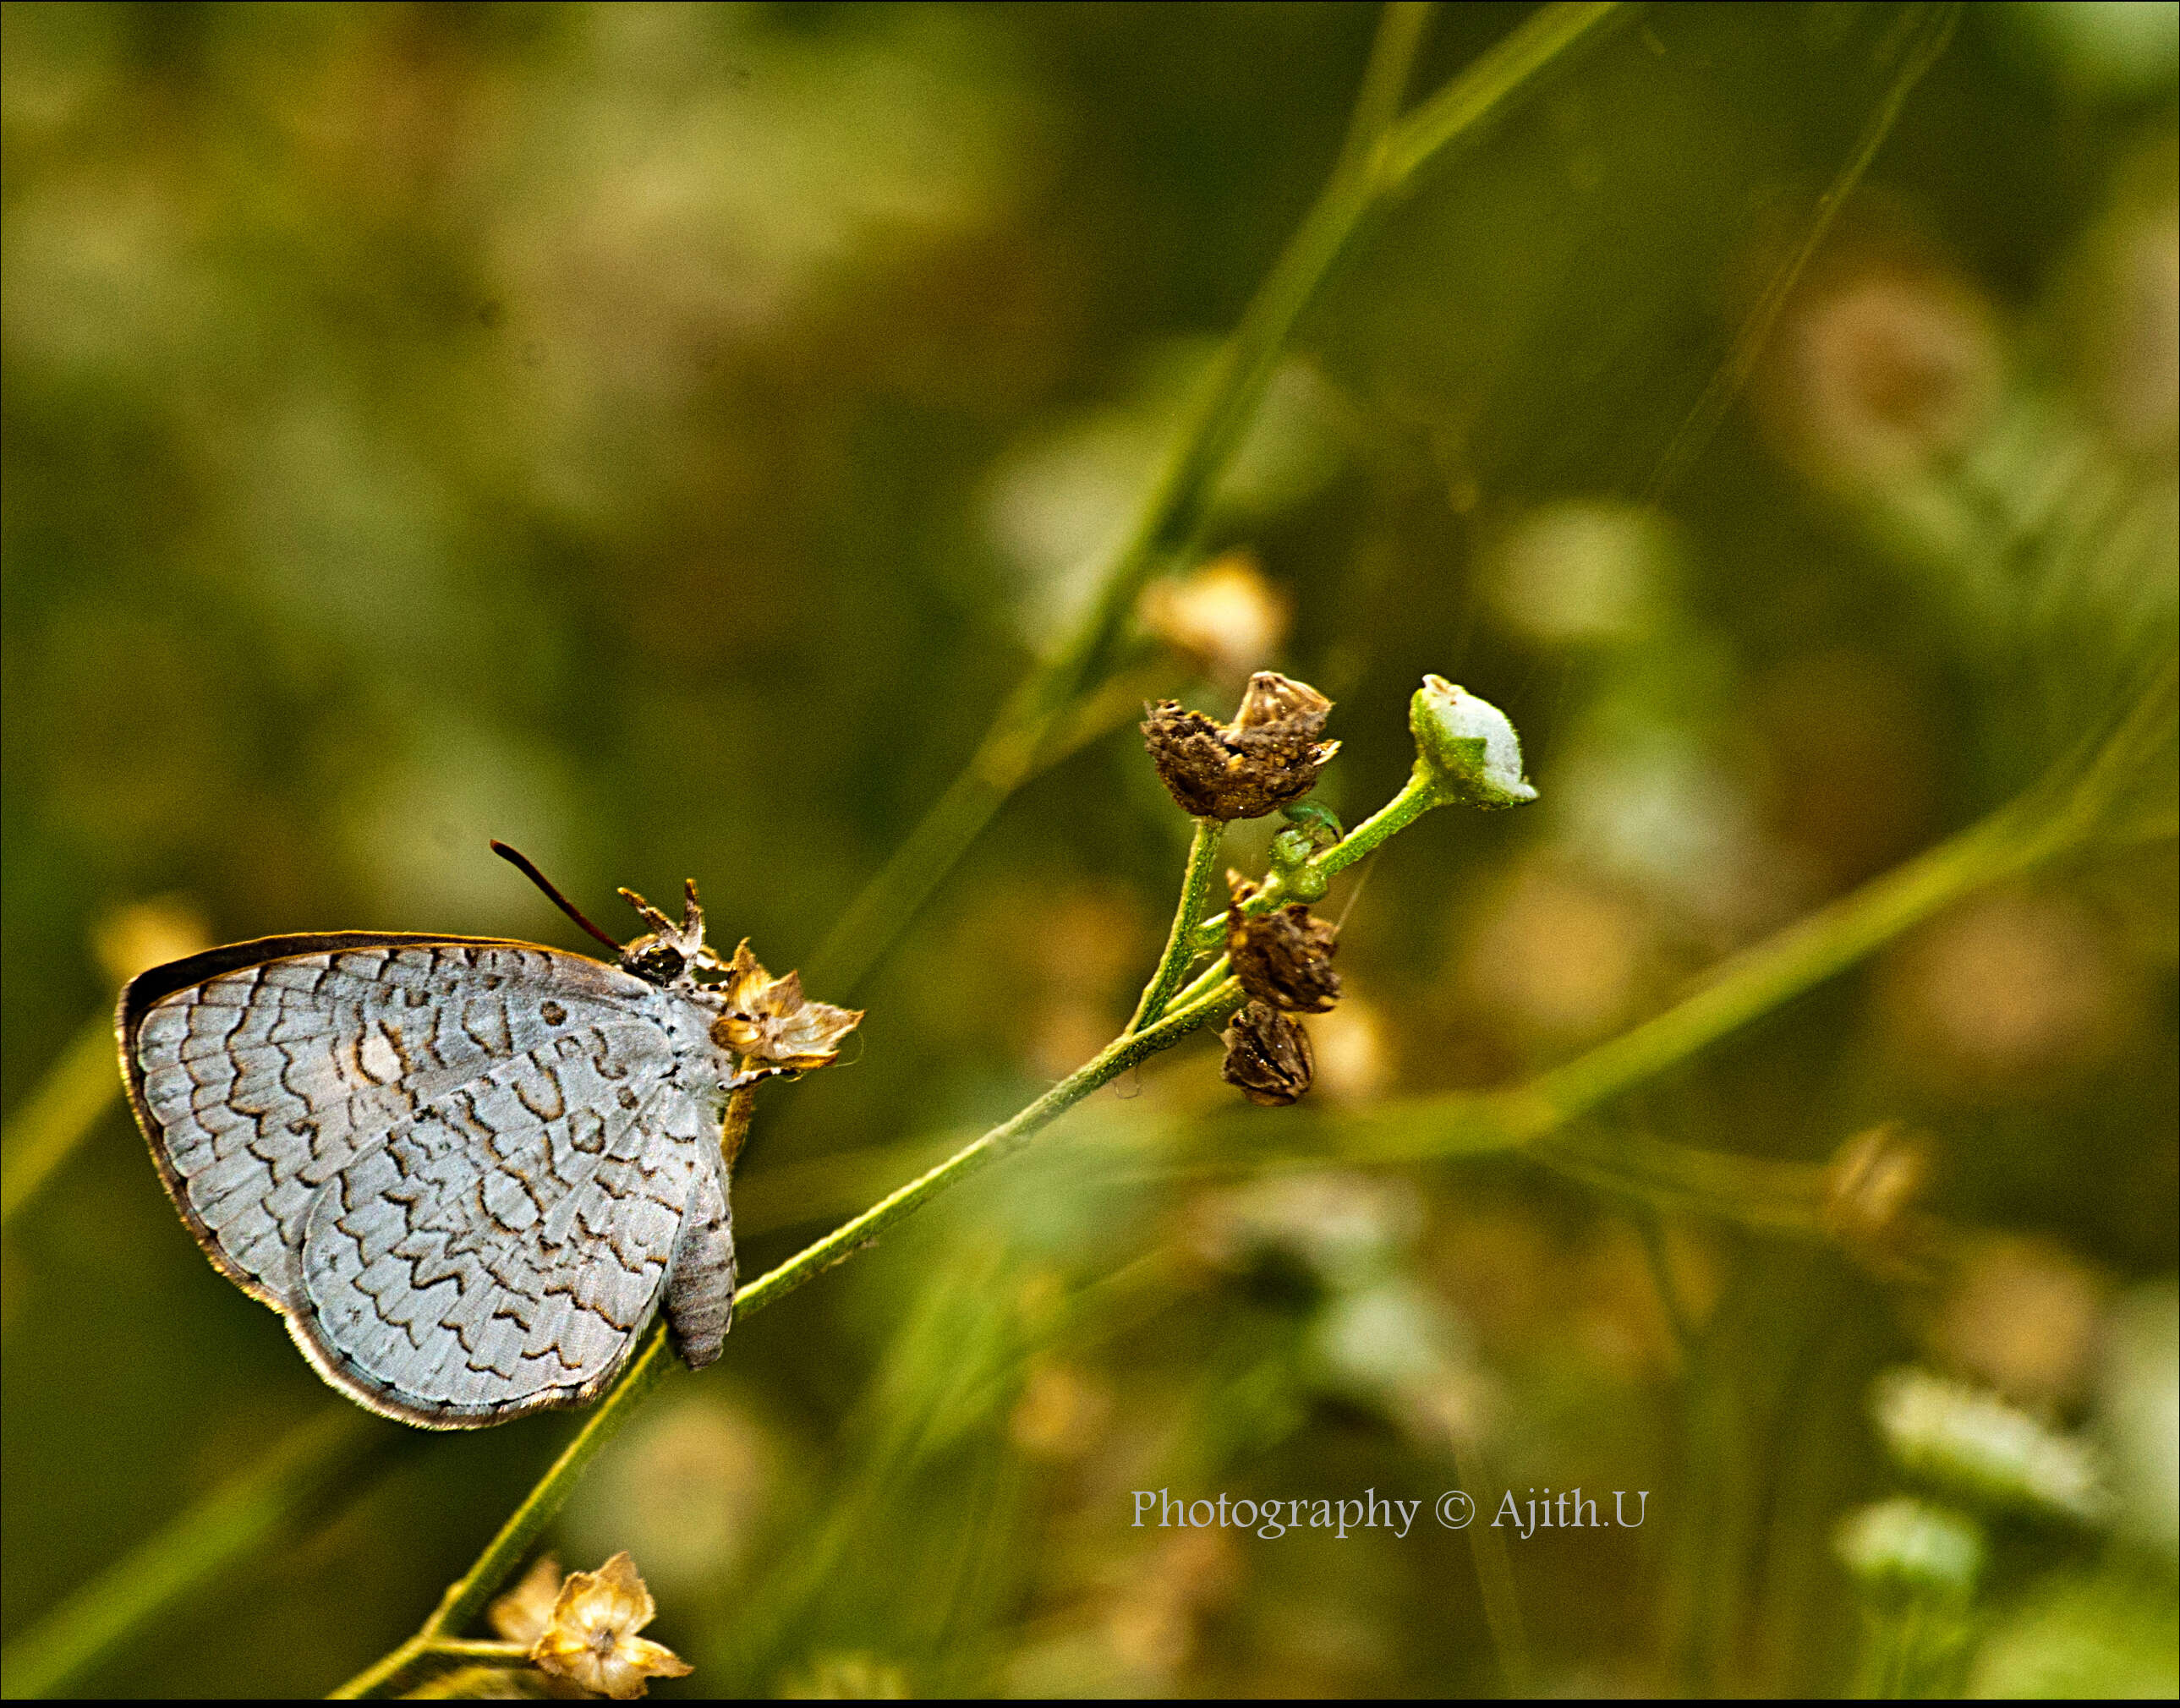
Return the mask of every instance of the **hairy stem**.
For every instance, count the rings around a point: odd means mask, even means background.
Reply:
[[[1156,968],[1123,1035],[1133,1034],[1147,1025],[1154,1023],[1164,1012],[1199,951],[1195,945],[1196,923],[1205,909],[1225,827],[1222,821],[1208,818],[1196,818],[1181,893],[1169,936]]]
[[[1338,842],[1304,860],[1296,870],[1327,879],[1353,866],[1429,811],[1446,802],[1419,766],[1401,790],[1379,810],[1353,828]],[[1260,890],[1242,904],[1243,912],[1253,916],[1270,912],[1290,900],[1292,879],[1276,872]],[[1192,948],[1195,954],[1208,953],[1225,944],[1227,923],[1223,913],[1203,921],[1195,929]]]

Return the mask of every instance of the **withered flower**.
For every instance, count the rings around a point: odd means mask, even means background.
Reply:
[[[547,1628],[561,1587],[562,1574],[556,1558],[549,1554],[541,1556],[515,1587],[493,1601],[487,1611],[487,1620],[503,1639],[526,1645],[534,1644]]]
[[[843,1039],[860,1022],[862,1013],[809,1000],[803,995],[797,972],[775,980],[756,960],[745,940],[727,965],[728,979],[717,989],[726,997],[730,1011],[713,1024],[713,1040],[743,1058],[746,1066],[791,1072],[822,1066],[836,1061]]]
[[[1291,1105],[1308,1088],[1314,1070],[1313,1055],[1307,1033],[1301,1023],[1264,1001],[1253,1000],[1236,1015],[1221,1036],[1227,1051],[1221,1072],[1224,1080],[1239,1088],[1253,1102],[1268,1107]]]
[[[1195,817],[1226,820],[1260,818],[1307,793],[1340,744],[1320,740],[1332,702],[1308,686],[1268,671],[1253,675],[1233,721],[1225,725],[1169,700],[1150,707],[1142,729],[1160,778],[1180,807]]]
[[[656,1617],[656,1604],[625,1551],[614,1555],[595,1573],[575,1572],[560,1585],[547,1626],[533,1642],[529,1658],[542,1670],[594,1692],[621,1700],[645,1695],[650,1677],[680,1678],[691,1673],[691,1667],[663,1645],[634,1634]]]
[[[1286,1011],[1318,1013],[1329,1011],[1340,993],[1340,979],[1330,961],[1337,946],[1337,926],[1313,917],[1306,902],[1294,902],[1265,915],[1248,916],[1242,907],[1258,887],[1238,873],[1228,872],[1230,901],[1227,918],[1227,950],[1235,975],[1250,997]]]

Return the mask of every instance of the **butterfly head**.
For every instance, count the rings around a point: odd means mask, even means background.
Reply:
[[[694,880],[686,880],[685,914],[679,926],[636,892],[625,888],[619,892],[653,929],[620,948],[619,963],[622,970],[650,983],[662,987],[691,980],[691,969],[700,967],[716,969],[720,964],[715,954],[705,945],[703,915]]]

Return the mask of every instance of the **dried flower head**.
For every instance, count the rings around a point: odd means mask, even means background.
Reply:
[[[1252,1101],[1268,1107],[1291,1105],[1308,1088],[1314,1072],[1313,1055],[1307,1033],[1299,1022],[1266,1002],[1253,1000],[1234,1017],[1221,1036],[1227,1050],[1221,1077],[1242,1090]]]
[[[549,1554],[541,1556],[515,1587],[493,1601],[487,1611],[487,1621],[502,1639],[527,1645],[535,1643],[547,1629],[562,1585],[562,1573],[556,1558]]]
[[[1142,728],[1159,775],[1176,802],[1193,816],[1225,820],[1259,818],[1307,793],[1340,744],[1319,740],[1332,702],[1313,688],[1272,672],[1254,674],[1232,723],[1222,725],[1168,700],[1152,707]]]
[[[560,1586],[546,1628],[533,1642],[530,1659],[543,1672],[569,1680],[587,1690],[622,1700],[644,1695],[651,1677],[680,1678],[691,1673],[691,1667],[663,1645],[634,1634],[656,1617],[656,1604],[628,1554],[622,1551],[593,1573],[571,1573]]]
[[[862,1013],[806,999],[796,972],[775,980],[752,956],[745,939],[727,967],[728,979],[718,988],[729,1003],[729,1011],[713,1025],[713,1040],[742,1057],[746,1066],[779,1072],[801,1071],[825,1066],[837,1059],[841,1042],[862,1018]]]
[[[1340,993],[1340,978],[1330,962],[1337,946],[1337,926],[1313,917],[1306,903],[1294,902],[1267,914],[1250,916],[1242,908],[1258,887],[1236,872],[1227,873],[1230,899],[1227,925],[1227,950],[1235,975],[1250,997],[1287,1011],[1319,1013],[1329,1011]]]

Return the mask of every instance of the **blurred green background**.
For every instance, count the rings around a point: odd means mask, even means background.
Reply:
[[[869,1011],[852,1064],[763,1094],[736,1204],[751,1276],[1092,1054],[1126,1019],[1164,929],[1188,831],[1140,752],[1132,704],[1168,692],[1224,716],[1250,669],[1280,667],[1331,693],[1343,749],[1317,796],[1352,823],[1406,777],[1405,700],[1425,670],[1465,683],[1515,718],[1544,799],[1519,813],[1434,815],[1332,896],[1348,996],[1316,1029],[1318,1087],[1295,1111],[1245,1110],[1200,1040],[1153,1064],[852,1264],[735,1331],[721,1365],[672,1387],[595,1469],[555,1534],[570,1567],[630,1550],[693,1676],[660,1694],[1828,1692],[1874,1678],[2013,1694],[2175,1689],[2176,923],[2169,834],[1980,894],[1599,1117],[1589,1135],[1825,1165],[1857,1136],[1906,1191],[1820,1238],[1612,1193],[1511,1156],[1393,1171],[1251,1166],[1337,1148],[1340,1114],[1410,1094],[1512,1083],[1662,1009],[1706,967],[1999,806],[2112,714],[2174,646],[2176,7],[1979,6],[1882,132],[1925,11],[1876,5],[1657,8],[1557,71],[1374,228],[1307,313],[1190,563],[1145,596],[1116,704],[1010,804],[858,989],[826,985],[827,932],[967,759],[1000,703],[1090,594],[1087,568],[1132,512],[1186,395],[1331,170],[1379,15],[1365,5],[196,6],[0,8],[4,394],[4,1096],[11,1131],[129,971],[201,941],[357,927],[572,939],[484,841],[505,838],[617,930],[611,888],[703,885],[714,934]],[[193,1247],[116,1099],[8,1227],[0,1620],[14,1643],[140,1540],[340,1402]],[[248,1556],[115,1642],[71,1687],[130,1694],[319,1693],[410,1633],[573,1429],[564,1415],[434,1439],[385,1426]],[[2108,1491],[2072,1512],[2010,1462],[1947,1495],[1871,1397],[1902,1365],[1944,1405],[1996,1394]],[[1644,1528],[1504,1539],[1521,1631],[1488,1617],[1472,1540],[1429,1520],[1459,1453],[1486,1490],[1650,1490]],[[1408,1536],[1132,1529],[1133,1493],[1354,1498],[1368,1487],[1426,1502]],[[1967,1526],[1985,1564],[1947,1589],[1870,1560],[1871,1506],[1908,1491]],[[1434,17],[1414,86],[1436,89],[1532,9],[1467,4]],[[1749,330],[1866,137],[1885,138],[1758,349]]]

